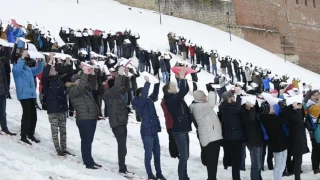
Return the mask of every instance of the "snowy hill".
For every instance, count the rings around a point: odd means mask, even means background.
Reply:
[[[24,24],[28,21],[36,22],[49,30],[57,38],[61,26],[68,26],[74,28],[90,28],[115,31],[127,28],[140,34],[141,38],[138,42],[144,49],[158,49],[163,52],[168,51],[167,33],[171,31],[189,38],[194,42],[201,45],[208,50],[216,48],[221,55],[229,55],[246,62],[250,62],[261,67],[268,68],[280,75],[286,73],[291,76],[298,77],[307,83],[315,82],[320,79],[319,75],[290,63],[284,63],[284,60],[262,49],[234,36],[232,37],[233,41],[229,42],[228,34],[214,28],[191,21],[166,16],[162,17],[163,25],[159,25],[159,15],[151,11],[134,8],[130,10],[125,6],[111,0],[79,0],[80,4],[76,5],[76,0],[12,0],[8,1],[0,0],[0,4],[7,6],[14,4],[14,8],[1,8],[0,17],[4,19],[15,18],[19,24]],[[103,169],[94,171],[85,169],[82,163],[80,148],[80,139],[78,129],[74,121],[69,120],[67,124],[68,142],[68,149],[77,155],[76,157],[60,158],[56,156],[51,138],[50,125],[45,111],[38,111],[38,121],[35,135],[41,139],[41,143],[35,144],[31,147],[17,143],[19,136],[13,138],[5,136],[0,136],[0,171],[1,179],[8,180],[22,180],[27,179],[38,180],[49,179],[58,180],[62,179],[87,180],[112,179],[116,180],[125,179],[117,174],[117,144],[109,125],[107,121],[99,121],[93,145],[93,156],[97,162],[103,165]],[[128,138],[127,143],[128,151],[127,160],[128,170],[135,172],[139,179],[146,176],[144,165],[144,152],[140,134],[140,128],[138,123],[131,119],[128,128]],[[189,176],[193,180],[203,180],[207,178],[206,168],[201,163],[199,142],[194,133],[190,133],[190,156],[188,167]],[[161,147],[162,168],[164,176],[171,180],[177,180],[178,159],[171,159],[168,150],[168,137],[165,129],[159,134]],[[12,131],[20,132],[20,124],[22,111],[19,103],[16,99],[13,83],[11,92],[13,99],[7,101],[7,107],[8,125]],[[310,154],[306,154],[304,159],[302,168],[304,172],[301,179],[316,179],[311,170]],[[223,152],[221,148],[217,179],[231,180],[231,168],[224,170],[222,164]],[[199,75],[200,89],[204,88],[204,84],[213,80],[213,76],[201,71]],[[250,180],[250,162],[249,153],[247,153],[246,166],[247,172],[240,172],[243,180]],[[163,112],[158,101],[156,107],[162,126],[165,127]],[[266,171],[261,174],[265,180],[273,180],[272,171]],[[187,95],[186,100],[188,104],[192,101],[192,95]],[[138,78],[138,85],[142,86],[144,82],[143,78]],[[160,92],[159,99],[164,95]],[[174,60],[181,57],[174,56]],[[293,179],[289,177],[283,179]]]

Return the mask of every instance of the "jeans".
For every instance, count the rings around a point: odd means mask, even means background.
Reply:
[[[183,132],[185,133],[173,133],[174,138],[177,145],[178,150],[180,155],[179,158],[178,172],[179,180],[188,180],[189,178],[187,172],[187,162],[189,158],[189,136],[187,132]]]
[[[127,91],[124,95],[124,99],[126,103],[127,105],[128,103],[128,96],[129,96]]]
[[[287,150],[285,150],[281,152],[275,152],[273,153],[275,162],[274,171],[274,180],[281,180],[283,172],[286,166],[287,152]]]
[[[127,168],[125,162],[125,158],[127,154],[126,139],[127,141],[127,127],[124,125],[120,126],[118,126],[112,129],[113,132],[116,138],[118,145],[118,159],[119,171],[124,172],[122,171],[127,171]]]
[[[210,72],[210,65],[208,64],[206,64],[207,72],[211,73]]]
[[[212,74],[213,72],[216,76],[217,72],[217,66],[216,65],[212,65]]]
[[[35,104],[35,99],[21,99],[20,102],[23,110],[21,126],[21,137],[32,136],[34,135],[37,121],[37,114]]]
[[[130,53],[131,57],[133,57],[135,49],[136,49],[136,45],[131,44],[130,49]]]
[[[144,72],[145,70],[145,63],[139,63],[138,68],[138,69],[140,72]]]
[[[92,47],[91,46],[87,46],[87,49],[86,50],[88,54],[87,57],[88,60],[91,60],[91,55]]]
[[[8,130],[7,125],[6,110],[6,95],[1,95],[0,98],[0,119],[1,127],[2,131]]]
[[[78,127],[81,139],[81,152],[83,161],[86,166],[90,166],[94,165],[94,161],[92,157],[92,145],[95,133],[97,122],[97,120],[77,120],[76,123]]]
[[[104,46],[100,46],[99,49],[99,53],[101,56],[104,52]]]
[[[234,76],[232,72],[233,71],[228,71],[229,79],[230,77],[232,84],[234,81]]]
[[[208,180],[217,180],[216,176],[217,172],[217,167],[219,158],[220,146],[222,141],[220,140],[212,142],[210,142],[205,148],[204,146],[205,156],[205,161],[207,169],[208,176]]]
[[[118,58],[122,57],[123,53],[122,46],[117,46],[117,54]]]
[[[167,84],[169,81],[169,76],[168,72],[162,72],[162,79],[165,84]]]
[[[262,162],[262,145],[259,147],[249,147],[248,145],[249,152],[250,150],[251,166],[251,170],[250,174],[251,180],[262,180],[261,173],[262,165],[261,160]]]
[[[191,56],[191,63],[194,64],[195,58],[194,60],[194,56]]]
[[[162,175],[161,167],[160,154],[160,147],[158,134],[157,134],[153,136],[142,136],[143,146],[144,144],[145,155],[145,159],[144,161],[146,170],[148,177],[152,177],[153,175],[151,166],[152,154],[154,155],[154,164],[156,171],[156,175],[158,178],[161,174]]]
[[[240,169],[243,170],[245,170],[245,166],[246,152],[246,143],[243,143],[242,145],[242,149],[241,153],[242,151],[241,156],[241,165]]]
[[[319,170],[320,158],[320,145],[316,142],[315,138],[311,138],[312,145],[311,160],[312,164],[312,168],[315,172],[315,170]]]

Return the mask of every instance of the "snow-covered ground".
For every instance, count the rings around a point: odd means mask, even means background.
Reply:
[[[80,0],[80,4],[76,5],[76,0],[12,0],[8,1],[0,0],[0,4],[8,8],[1,8],[0,18],[7,19],[15,18],[19,24],[26,24],[27,21],[36,22],[52,32],[50,33],[57,37],[61,26],[68,26],[74,28],[88,28],[117,31],[127,28],[142,35],[139,41],[140,46],[146,49],[158,49],[163,52],[168,51],[167,33],[171,31],[189,38],[194,42],[202,45],[206,50],[217,49],[220,55],[229,55],[246,62],[250,62],[261,67],[270,69],[280,75],[286,73],[293,77],[298,77],[307,83],[318,82],[320,76],[307,70],[290,63],[285,63],[284,60],[262,49],[234,36],[230,44],[228,34],[214,28],[191,21],[167,16],[162,17],[163,24],[159,26],[159,15],[151,11],[134,8],[130,10],[125,6],[111,0]],[[77,155],[76,157],[61,158],[56,156],[51,137],[50,125],[45,111],[38,111],[38,121],[35,135],[41,139],[41,143],[35,144],[31,147],[18,143],[19,137],[0,136],[0,179],[7,180],[37,180],[50,179],[57,180],[64,179],[85,180],[112,179],[116,180],[125,179],[117,174],[117,144],[107,120],[98,122],[93,148],[93,158],[105,167],[100,170],[87,170],[82,164],[80,148],[80,138],[75,122],[71,120],[67,121],[68,143],[69,150]],[[145,178],[144,157],[144,152],[140,135],[140,126],[134,120],[130,119],[127,144],[128,150],[127,161],[128,169],[136,173],[136,179]],[[201,163],[199,142],[194,133],[190,133],[190,157],[188,165],[189,176],[193,180],[203,180],[207,178],[206,168]],[[159,134],[160,138],[163,175],[170,180],[178,180],[177,169],[179,160],[170,158],[168,150],[168,137],[165,129]],[[19,133],[22,110],[20,104],[16,99],[13,82],[11,92],[13,99],[7,101],[7,111],[8,125],[11,130]],[[310,153],[304,156],[302,171],[303,169],[302,179],[320,179],[312,173]],[[221,148],[218,172],[218,179],[231,180],[231,168],[224,170],[222,163],[223,152]],[[204,89],[204,84],[213,81],[213,76],[202,71],[199,75],[199,87]],[[247,151],[246,167],[247,171],[240,173],[243,180],[250,180],[250,161],[249,154]],[[156,107],[162,126],[165,127],[163,112],[158,101]],[[266,171],[261,174],[265,180],[273,180],[272,171]],[[187,104],[192,102],[191,92],[186,97]],[[138,78],[139,87],[143,85],[143,78]],[[164,96],[160,91],[159,100]],[[174,55],[174,59],[181,58]],[[292,177],[282,179],[294,179]]]

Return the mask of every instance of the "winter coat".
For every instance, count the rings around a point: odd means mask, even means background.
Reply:
[[[152,53],[151,52],[150,58],[153,69],[155,69],[155,70],[160,68],[160,63],[156,54]]]
[[[65,84],[69,78],[70,79],[72,75],[72,67],[70,67],[70,73],[62,76],[57,75],[55,76],[49,76],[50,68],[51,70],[51,65],[47,65],[43,70],[42,79],[43,90],[46,102],[47,108],[47,112],[48,114],[55,113],[61,113],[66,112],[68,111],[67,96],[65,85]]]
[[[227,67],[228,73],[234,74],[233,73],[232,66],[232,62],[231,61],[227,61]],[[236,67],[234,67],[235,69],[236,71]]]
[[[244,72],[245,74],[246,80],[248,81],[252,81],[252,70],[249,68],[245,68]]]
[[[131,45],[129,44],[124,44],[122,45],[123,51],[123,57],[127,59],[131,58],[130,49]]]
[[[69,83],[67,86],[68,88],[70,100],[74,109],[76,112],[76,120],[97,120],[97,119],[99,115],[99,110],[97,105],[95,101],[90,93],[96,86],[96,76],[89,75],[85,74],[81,74],[81,79],[78,85],[72,84],[74,83]]]
[[[191,56],[192,58],[195,54],[195,47],[193,46],[189,46],[190,57]]]
[[[164,115],[165,119],[166,129],[172,129],[173,127],[173,122],[174,122],[172,117],[168,109],[165,104],[165,102],[162,98],[161,105]]]
[[[217,55],[216,53],[211,53],[210,56],[211,59],[211,63],[212,65],[216,65],[217,61],[216,63]]]
[[[144,50],[139,50],[137,54],[139,61],[139,63],[145,63],[146,61],[144,53]]]
[[[7,35],[6,35],[8,31],[9,27],[9,24],[7,25],[5,30],[0,32],[0,38],[6,40],[7,40]],[[2,28],[1,26],[0,28]]]
[[[261,114],[260,117],[260,119],[265,128],[267,134],[269,138],[268,142],[272,152],[281,152],[289,148],[289,139],[285,133],[283,127],[284,124],[287,123],[287,119],[285,117],[281,116],[279,116],[279,117],[273,114]]]
[[[171,70],[171,66],[170,61],[172,58],[168,59],[165,59],[165,62],[168,73],[170,74]],[[170,55],[170,57],[171,57],[171,56]]]
[[[92,47],[91,40],[91,36],[83,36],[83,38],[85,42],[86,46],[89,46]],[[88,47],[85,47],[85,49],[86,48]]]
[[[198,126],[197,128],[199,135],[200,142],[203,147],[207,146],[210,143],[219,140],[223,139],[222,134],[222,130],[220,121],[217,115],[213,109],[215,107],[217,100],[217,92],[215,91],[210,91],[208,94],[208,98],[207,102],[202,102],[194,101],[197,103],[192,103],[190,106],[190,111],[193,115]]]
[[[71,70],[71,72],[73,71],[72,66],[73,66],[72,63],[75,63],[71,61],[69,62],[72,64],[68,64],[67,65],[65,61],[62,61],[62,63],[56,63],[55,69],[58,74],[58,75],[62,75],[70,73]]]
[[[134,93],[134,95],[137,88],[138,88],[137,83],[137,77],[139,77],[140,76],[139,71],[134,72],[134,70],[130,68],[129,71],[132,75],[133,74],[130,78],[130,81],[132,85],[132,90],[133,88]]]
[[[247,111],[246,106],[244,103],[241,108],[241,121],[243,122],[246,138],[246,145],[249,147],[261,147],[263,138],[262,136],[263,134],[261,127],[260,121],[257,118],[256,110],[255,107],[250,108],[250,110],[248,110]]]
[[[150,53],[146,51],[144,51],[145,59],[146,61],[145,62],[146,66],[150,66]]]
[[[140,39],[140,36],[136,38],[136,37],[131,35],[130,37],[129,35],[129,39],[132,45],[137,45],[137,40]]]
[[[114,48],[115,44],[115,36],[108,35],[107,40],[110,48]]]
[[[280,79],[272,79],[272,83],[274,84],[274,89],[278,90],[279,92],[280,88],[280,83],[281,83]]]
[[[225,141],[236,140],[244,140],[245,138],[243,124],[240,117],[241,103],[241,97],[239,96],[237,96],[236,103],[231,103],[223,102],[222,105],[221,109],[222,111],[222,117],[224,125],[224,130],[225,134],[224,139]]]
[[[299,89],[299,86],[300,80],[293,80],[292,83],[294,85],[294,89],[295,88]]]
[[[18,100],[36,98],[37,96],[36,92],[36,88],[34,78],[36,76],[40,73],[42,72],[44,63],[42,61],[38,61],[37,67],[33,67],[31,68],[25,65],[25,63],[26,63],[24,59],[20,58],[17,63],[18,64],[14,64],[12,70],[15,83],[16,87],[16,91]]]
[[[132,101],[132,105],[138,112],[142,120],[141,123],[141,128],[140,130],[141,136],[153,136],[157,134],[159,132],[161,132],[161,128],[159,119],[156,110],[154,103],[158,100],[159,89],[160,83],[155,84],[154,87],[153,92],[149,97],[148,95],[150,84],[149,82],[146,82],[140,96],[135,96]]]
[[[69,43],[68,38],[68,34],[62,32],[62,28],[59,33],[60,38],[62,39],[64,43]]]
[[[106,103],[106,106],[109,117],[109,123],[111,128],[114,128],[123,125],[127,125],[128,123],[128,111],[126,103],[124,99],[124,94],[128,92],[129,88],[129,78],[127,77],[121,76],[119,74],[116,78],[115,82],[113,87],[108,90],[104,93],[103,98]],[[123,87],[121,87],[121,86],[123,82]]]
[[[160,64],[159,62],[160,66],[161,72],[168,72],[166,64],[165,59],[160,59]]]
[[[90,36],[91,46],[93,50],[99,49],[98,38],[97,36],[93,35],[94,36]]]
[[[270,84],[270,79],[269,78],[265,78],[261,81],[263,81],[263,85],[265,90],[268,89],[270,89],[270,85],[269,82]]]
[[[15,35],[18,31],[17,29],[13,29],[15,28],[11,25],[9,25],[9,26],[6,33],[7,41],[10,43],[15,43],[16,40]]]
[[[222,60],[218,60],[220,63],[220,68],[226,68],[227,66],[227,61],[223,59]]]
[[[204,55],[204,64],[206,65],[210,65],[210,55],[206,53]]]
[[[180,79],[179,82],[179,92],[175,94],[167,93],[164,94],[164,98],[165,104],[169,111],[174,121],[173,129],[172,132],[175,133],[183,133],[191,131],[191,124],[192,122],[190,116],[189,109],[185,101],[184,100],[185,95],[188,93],[189,89],[188,82],[184,79]]]
[[[85,37],[76,37],[78,42],[79,48],[79,49],[82,48],[80,49],[86,48],[87,44],[86,45]]]
[[[116,45],[118,46],[122,46],[124,39],[123,35],[119,34],[121,35],[117,35],[116,38]]]
[[[8,73],[7,74],[8,67],[10,71],[10,66],[9,62],[7,63],[5,62],[6,57],[1,57],[0,60],[0,96],[5,95],[7,95],[9,92],[8,78],[11,78],[9,77],[11,76],[7,77]]]
[[[290,147],[291,155],[293,156],[297,156],[308,153],[309,151],[307,144],[306,132],[305,131],[304,119],[302,114],[302,110],[295,110],[291,107],[287,107],[286,115],[288,116],[288,124],[289,132],[293,132],[291,133],[289,133]]]

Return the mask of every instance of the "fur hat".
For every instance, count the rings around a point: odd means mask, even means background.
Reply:
[[[228,91],[227,91],[223,93],[222,96],[223,101],[227,101],[229,97],[230,99],[232,96],[232,92]]]
[[[71,82],[73,82],[73,83],[77,80],[81,78],[82,77],[78,74],[74,74],[71,78]]]
[[[193,92],[193,94],[194,100],[199,101],[201,101],[202,97],[206,95],[205,94],[204,92],[200,90],[197,90]]]

